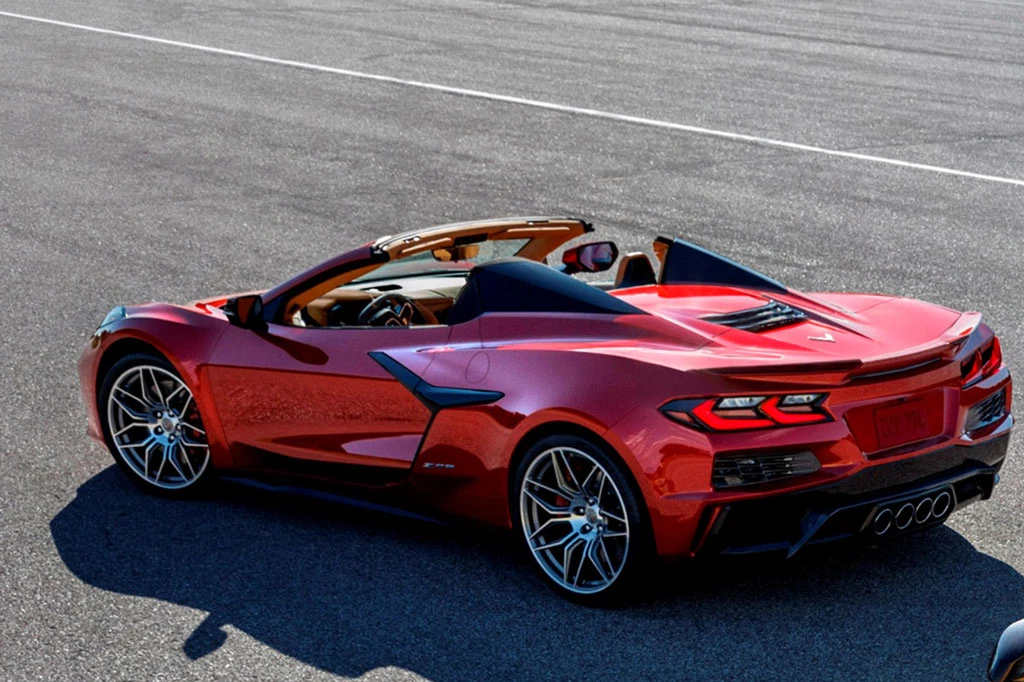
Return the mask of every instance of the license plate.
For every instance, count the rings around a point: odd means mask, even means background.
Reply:
[[[875,426],[879,449],[885,449],[927,438],[930,434],[928,415],[924,400],[915,400],[890,407],[875,410]]]

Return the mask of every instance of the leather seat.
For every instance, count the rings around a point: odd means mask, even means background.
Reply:
[[[631,252],[621,257],[615,280],[614,289],[651,285],[657,284],[657,277],[653,266],[649,257],[644,252]]]

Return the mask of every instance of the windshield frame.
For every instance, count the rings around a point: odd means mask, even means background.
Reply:
[[[507,218],[487,221],[449,224],[383,238],[328,260],[273,288],[264,295],[264,320],[270,323],[282,324],[299,310],[325,293],[369,274],[386,264],[407,258],[428,249],[433,250],[493,240],[524,238],[530,240],[514,255],[541,263],[556,249],[575,238],[593,231],[593,225],[580,219],[554,217],[550,218]]]

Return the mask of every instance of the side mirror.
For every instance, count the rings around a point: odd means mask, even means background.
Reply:
[[[262,331],[266,329],[266,324],[263,318],[263,304],[261,296],[253,294],[230,299],[224,307],[225,312],[232,325],[256,331]]]
[[[993,682],[1011,682],[1024,679],[1024,619],[1010,625],[1004,630],[999,639],[991,658],[988,671],[988,681]]]
[[[573,274],[579,272],[588,272],[593,273],[606,271],[610,268],[618,256],[618,250],[614,242],[593,242],[595,243],[584,244],[565,251],[562,256],[563,272],[567,274]]]

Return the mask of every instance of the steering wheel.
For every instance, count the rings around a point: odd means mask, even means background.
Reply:
[[[412,299],[401,294],[395,293],[386,293],[372,299],[358,315],[357,324],[361,326],[375,326],[379,327],[394,326],[409,326],[417,317],[422,321],[422,316],[419,309]]]

